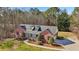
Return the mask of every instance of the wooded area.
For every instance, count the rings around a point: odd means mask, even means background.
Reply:
[[[45,11],[41,11],[37,8],[32,8],[28,11],[26,10],[22,10],[18,8],[3,7],[0,7],[0,37],[8,37],[11,31],[12,32],[13,32],[17,25],[22,24],[34,24],[47,25],[54,26],[58,26],[59,31],[73,31],[78,33],[79,27],[79,21],[78,23],[79,19],[79,8],[77,7],[75,8],[71,15],[68,15],[67,11],[65,10],[61,10],[60,8],[56,7],[52,7]]]

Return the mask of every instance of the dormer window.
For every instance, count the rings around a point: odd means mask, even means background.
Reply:
[[[31,26],[31,30],[34,31],[41,31],[41,27],[39,26]]]
[[[39,25],[38,31],[41,31],[41,27]]]
[[[31,28],[33,32],[35,30],[35,26],[33,26]]]

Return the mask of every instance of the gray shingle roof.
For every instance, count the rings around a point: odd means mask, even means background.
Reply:
[[[49,26],[41,25],[37,25],[25,24],[20,24],[20,26],[25,26],[26,28],[26,32],[30,33],[37,34],[47,29],[48,29],[54,34],[55,34],[59,31],[58,30],[57,26]],[[32,32],[32,28],[34,25],[36,29],[33,31]],[[38,26],[40,26],[41,27],[41,31],[36,30],[40,27]]]

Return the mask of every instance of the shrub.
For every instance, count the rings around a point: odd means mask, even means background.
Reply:
[[[48,42],[48,43],[52,45],[54,42],[54,38],[53,37],[49,37]]]
[[[62,40],[65,38],[63,37],[59,37],[58,35],[57,39]]]
[[[37,37],[37,41],[41,41],[41,36],[40,33]]]
[[[38,35],[37,38],[37,44],[39,45],[43,45],[42,41],[43,37],[43,35]]]

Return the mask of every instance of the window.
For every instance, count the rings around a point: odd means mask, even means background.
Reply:
[[[39,25],[38,31],[41,31],[41,27]]]
[[[36,36],[37,37],[38,37],[37,33]]]
[[[41,39],[44,39],[44,35],[41,35]]]
[[[34,31],[35,30],[35,26],[31,26],[32,31]]]

